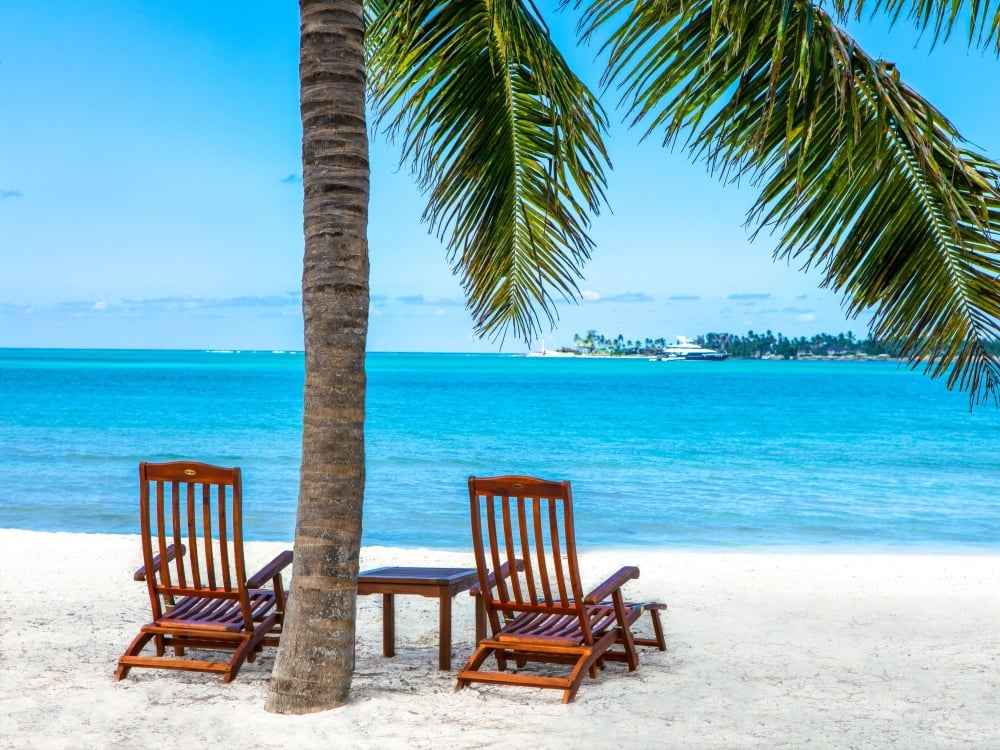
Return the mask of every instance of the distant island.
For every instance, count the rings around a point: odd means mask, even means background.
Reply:
[[[690,341],[704,347],[725,353],[731,358],[746,359],[889,359],[895,357],[888,343],[869,338],[859,339],[851,332],[835,334],[820,333],[809,337],[789,338],[780,333],[774,334],[769,330],[762,334],[751,330],[744,335],[725,333],[708,333],[697,336]],[[631,356],[660,357],[673,342],[663,337],[628,339],[623,335],[608,337],[595,330],[589,330],[585,336],[574,334],[574,346],[545,351],[543,342],[541,351],[534,355],[621,357]]]

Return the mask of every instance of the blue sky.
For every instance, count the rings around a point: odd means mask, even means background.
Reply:
[[[301,204],[297,2],[87,0],[3,0],[0,23],[0,347],[68,347],[300,349]],[[724,187],[679,151],[667,151],[621,126],[613,95],[603,97],[614,125],[608,141],[613,163],[606,208],[591,227],[597,246],[580,284],[583,302],[559,305],[559,327],[544,336],[547,348],[567,344],[588,329],[633,338],[772,330],[791,336],[850,330],[864,336],[867,320],[846,321],[839,297],[818,287],[818,277],[772,261],[770,237],[762,234],[752,245],[742,222],[755,194],[750,188]],[[406,170],[397,166],[397,150],[373,135],[369,241],[372,264],[370,351],[525,351],[526,344],[508,339],[504,344],[474,339],[458,279],[449,272],[445,250],[420,222],[424,201]],[[852,30],[868,53],[896,61],[904,80],[936,104],[981,151],[1000,157],[1000,62],[955,40],[935,50],[903,24],[889,33],[883,24],[864,23]],[[599,72],[592,49],[562,46],[577,70],[595,85]],[[549,22],[559,40],[571,39],[572,16],[552,15]]]

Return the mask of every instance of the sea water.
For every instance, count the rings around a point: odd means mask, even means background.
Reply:
[[[968,396],[891,362],[737,361],[711,363],[592,358],[532,358],[496,355],[374,354],[368,356],[364,544],[468,549],[467,476],[516,473],[572,481],[580,545],[609,546],[984,549],[1000,549],[1000,414],[992,405],[969,410]],[[249,539],[289,541],[293,535],[301,441],[303,355],[295,352],[0,350],[0,528],[137,534],[138,462],[188,459],[243,468],[245,532]]]

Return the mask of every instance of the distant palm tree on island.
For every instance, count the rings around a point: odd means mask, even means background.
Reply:
[[[367,234],[369,174],[366,104],[395,131],[429,201],[425,215],[461,278],[477,334],[533,341],[556,322],[558,299],[574,300],[594,243],[587,233],[592,216],[605,204],[606,120],[601,105],[556,49],[539,9],[529,0],[367,0],[300,0],[300,74],[305,247],[302,283],[305,352],[304,416],[292,595],[269,690],[268,710],[302,714],[346,703],[354,667],[357,582],[365,482],[365,354],[370,306]],[[997,397],[1000,364],[992,348],[1000,329],[1000,164],[970,149],[949,120],[904,83],[894,63],[869,57],[838,25],[870,8],[945,37],[961,25],[971,43],[996,48],[1000,14],[991,3],[760,0],[737,3],[702,0],[591,0],[578,4],[584,38],[603,36],[609,83],[619,86],[630,121],[669,145],[681,138],[721,178],[755,186],[761,191],[749,218],[753,226],[776,232],[775,257],[818,269],[825,285],[844,295],[848,314],[871,313],[871,336],[894,343],[901,357],[969,393],[973,402]]]

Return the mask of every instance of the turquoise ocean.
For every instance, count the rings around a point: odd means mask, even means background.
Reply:
[[[572,359],[487,355],[375,353],[368,356],[367,482],[364,530],[365,545],[468,549],[467,476],[518,473],[573,481],[578,539],[582,546],[1000,551],[1000,413],[991,405],[970,411],[967,396],[891,362],[751,361],[653,362],[643,359]],[[137,534],[137,463],[189,459],[243,468],[247,538],[289,541],[293,536],[300,444],[303,355],[295,352],[236,352],[0,349],[0,528]]]

